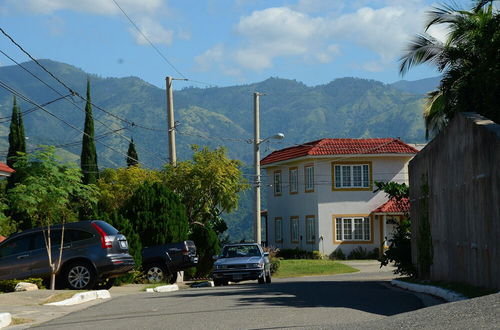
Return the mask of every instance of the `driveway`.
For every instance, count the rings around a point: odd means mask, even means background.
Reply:
[[[250,282],[223,287],[190,289],[169,293],[145,293],[122,296],[103,303],[49,322],[39,327],[46,329],[65,329],[69,328],[88,329],[104,328],[110,329],[252,329],[287,328],[326,328],[379,320],[395,315],[416,310],[423,307],[421,300],[411,293],[389,288],[386,281],[394,276],[391,272],[365,264],[366,268],[364,272],[332,276],[310,277],[274,280],[271,285],[259,285],[254,282]]]

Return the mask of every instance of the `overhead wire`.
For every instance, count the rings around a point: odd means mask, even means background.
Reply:
[[[85,112],[85,110],[81,108],[74,101],[68,97],[73,95],[77,92],[72,91],[72,93],[65,97],[57,90],[32,72],[20,63],[1,50],[0,51],[1,53],[23,69],[36,79],[42,83],[54,92],[59,95],[71,104],[80,111]],[[161,157],[157,154],[149,150],[150,149],[143,148],[138,145],[137,148],[141,151],[145,151],[150,154],[155,156],[153,157],[162,162],[167,161]],[[96,118],[93,119],[102,125],[107,128],[113,130],[109,125]],[[121,134],[116,134],[129,143],[133,142],[129,138]],[[138,126],[133,122],[126,120],[125,122],[131,126]],[[97,108],[106,113],[108,112],[95,105],[93,106]],[[87,98],[82,98],[83,100],[88,101]],[[54,77],[55,75],[50,74]],[[64,84],[63,86],[68,87]],[[119,117],[112,115],[117,118]],[[80,94],[76,94],[78,96]],[[117,133],[119,130],[115,132]]]
[[[54,114],[32,100],[28,97],[19,92],[2,81],[0,81],[0,86],[14,95],[18,96],[23,100],[39,108],[46,113],[52,117],[55,118],[73,129],[89,137],[90,135],[65,120]],[[118,150],[99,140],[97,142],[101,144],[107,148],[116,152],[128,158],[128,155]],[[144,163],[143,166],[147,167]]]

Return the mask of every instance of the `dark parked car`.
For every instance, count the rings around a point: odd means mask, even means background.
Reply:
[[[255,243],[243,243],[241,244],[231,244],[223,247],[221,255],[215,257],[216,259],[212,273],[213,280],[215,286],[227,285],[229,281],[234,282],[239,282],[245,280],[258,280],[259,284],[271,283],[271,274],[269,258],[269,253],[263,251],[261,246]]]
[[[156,283],[164,281],[175,283],[177,278],[177,272],[195,266],[198,262],[196,247],[193,241],[184,241],[176,243],[171,243],[157,246],[147,247],[142,250],[142,259],[143,269],[147,279],[151,283]]]
[[[127,239],[108,223],[98,220],[71,223],[67,223],[64,227],[63,250],[61,267],[57,277],[58,283],[73,289],[92,289],[96,287],[107,288],[112,286],[116,277],[132,270],[135,264],[133,259],[128,253]],[[50,278],[51,272],[42,228],[35,228],[11,236],[0,244],[0,280],[11,279],[21,279],[31,277]],[[58,258],[61,244],[62,229],[61,225],[51,226],[52,258]]]

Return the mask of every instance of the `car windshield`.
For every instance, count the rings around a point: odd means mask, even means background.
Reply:
[[[223,250],[221,256],[223,258],[248,257],[257,256],[261,256],[261,253],[258,247],[254,245],[242,245],[240,246],[226,246]]]

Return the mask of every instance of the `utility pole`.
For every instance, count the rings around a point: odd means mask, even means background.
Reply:
[[[260,93],[254,91],[254,156],[255,178],[255,203],[254,236],[255,242],[260,245],[261,243],[261,194],[260,188],[261,183],[260,170],[260,130],[259,107],[259,101]]]
[[[173,95],[172,84],[173,78],[167,75],[166,80],[166,93],[167,101],[168,121],[168,125],[169,147],[169,153],[170,163],[174,166],[176,166],[176,154],[175,131],[175,123],[174,116],[173,99]]]

